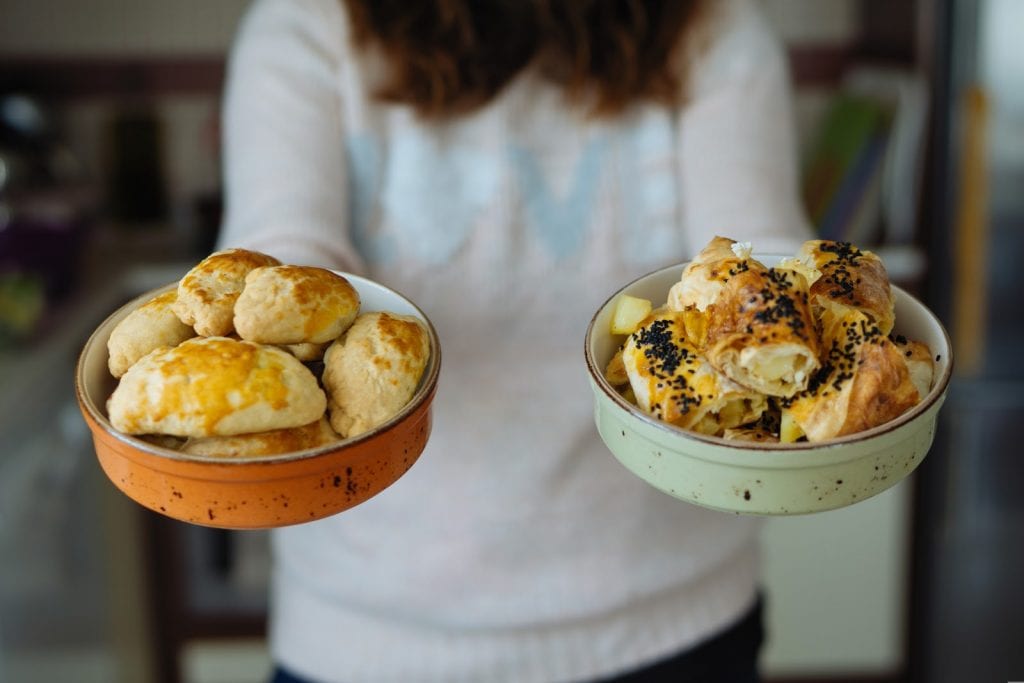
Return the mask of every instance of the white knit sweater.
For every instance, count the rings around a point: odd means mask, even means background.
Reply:
[[[479,113],[442,125],[426,125],[401,107],[378,104],[366,95],[375,64],[353,52],[340,0],[258,0],[244,21],[231,60],[225,118],[227,216],[220,244],[265,250],[284,260],[363,272],[413,298],[437,326],[444,354],[432,438],[420,459],[401,480],[372,500],[332,518],[276,531],[271,631],[272,655],[289,669],[318,681],[531,682],[580,680],[620,672],[689,647],[729,624],[751,605],[756,591],[756,520],[705,510],[656,491],[619,466],[597,437],[582,353],[584,331],[595,309],[619,286],[656,267],[683,261],[716,233],[753,242],[758,250],[792,249],[808,235],[798,203],[789,92],[783,55],[749,0],[731,0],[690,81],[693,102],[680,112],[641,106],[616,121],[589,121],[565,107],[558,89],[525,72]]]

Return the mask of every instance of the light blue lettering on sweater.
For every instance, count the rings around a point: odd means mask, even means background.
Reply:
[[[619,185],[623,248],[628,259],[647,263],[679,250],[676,175],[643,168],[654,159],[672,157],[667,151],[676,143],[669,117],[648,116],[638,125],[591,137],[581,151],[568,182],[560,193],[550,181],[536,152],[521,145],[509,144],[505,158],[489,150],[479,150],[466,146],[443,147],[425,133],[410,130],[394,140],[390,155],[385,156],[382,142],[370,135],[351,135],[347,140],[349,218],[353,244],[369,263],[384,263],[395,258],[397,244],[408,254],[430,265],[448,262],[465,243],[489,202],[494,200],[503,172],[513,172],[521,192],[527,228],[556,261],[564,259],[582,249],[604,173],[613,149],[619,164],[615,179]],[[643,234],[643,239],[628,238]]]
[[[407,131],[397,138],[388,160],[389,169],[382,192],[382,200],[386,208],[388,221],[399,231],[407,234],[409,239],[404,241],[406,249],[411,249],[420,261],[430,264],[441,264],[449,261],[462,246],[480,220],[480,216],[497,196],[500,168],[492,156],[465,145],[444,145],[429,132],[417,130]]]
[[[382,156],[379,141],[368,135],[352,135],[346,139],[346,150],[348,189],[349,228],[354,247],[368,263],[387,263],[395,254],[394,237],[380,230],[381,221],[373,221],[375,211],[380,211],[379,194],[382,181]]]
[[[566,195],[560,198],[552,190],[536,157],[530,150],[518,145],[510,146],[510,157],[524,195],[523,199],[531,228],[558,261],[580,250],[586,232],[609,146],[606,138],[599,137],[590,140],[584,148],[577,163]]]
[[[408,131],[396,138],[387,157],[380,141],[369,135],[353,135],[347,139],[351,232],[356,249],[371,263],[385,263],[399,253],[394,247],[400,243],[403,250],[422,262],[435,265],[448,262],[465,242],[485,207],[496,196],[500,160],[467,147],[441,147],[436,140],[419,131]]]
[[[620,209],[622,214],[618,218],[622,223],[623,249],[628,260],[641,264],[661,263],[683,255],[684,244],[680,222],[679,189],[681,185],[673,151],[678,144],[670,115],[665,112],[647,112],[637,124],[625,128],[617,135],[620,163],[617,180],[621,197]]]

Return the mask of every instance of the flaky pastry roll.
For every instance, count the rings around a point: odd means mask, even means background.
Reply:
[[[703,351],[712,365],[736,382],[771,396],[792,396],[806,387],[810,377],[820,366],[819,355],[820,344],[815,323],[807,303],[806,282],[799,274],[772,269],[755,269],[751,268],[730,278],[714,304],[707,310],[706,337]]]
[[[901,335],[889,335],[900,351],[907,366],[911,379],[922,398],[928,394],[934,381],[935,363],[929,347],[922,341],[910,340]]]
[[[808,304],[806,280],[797,272],[771,269],[749,256],[749,245],[742,245],[726,238],[716,237],[684,270],[680,281],[671,289],[669,307],[683,312],[688,336],[714,367],[737,383],[771,396],[791,396],[805,388],[809,377],[820,365],[818,358],[819,344],[816,326]]]
[[[860,249],[849,243],[824,240],[810,240],[803,244],[795,260],[787,263],[802,269],[809,282],[809,293],[813,311],[824,326],[831,323],[823,318],[842,318],[848,309],[859,310],[869,317],[886,336],[892,331],[895,320],[895,300],[887,272],[880,258],[872,252]]]
[[[647,318],[627,340],[622,352],[622,362],[637,404],[641,409],[659,419],[685,429],[711,435],[721,435],[725,430],[757,420],[768,404],[764,396],[732,381],[715,369],[687,339],[684,317],[680,312],[662,308]]]
[[[701,251],[695,258],[684,267],[679,281],[670,288],[666,304],[671,310],[682,311],[692,308],[699,312],[703,312],[718,299],[730,277],[751,267],[765,269],[764,265],[750,257],[749,246],[721,236],[715,236]]]
[[[825,331],[824,341],[826,349],[823,366],[815,373],[807,390],[783,403],[783,424],[789,419],[797,425],[809,441],[816,442],[869,429],[894,419],[919,402],[920,395],[911,378],[903,353],[881,330],[877,324],[862,312],[851,309],[844,316],[833,321]]]
[[[723,436],[726,440],[751,442],[760,443],[777,443],[779,439],[778,435],[762,427],[737,427],[739,428],[726,429]]]

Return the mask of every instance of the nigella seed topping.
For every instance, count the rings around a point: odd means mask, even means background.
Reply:
[[[805,322],[795,300],[790,293],[793,287],[786,272],[772,268],[768,270],[768,285],[759,292],[761,298],[766,305],[754,314],[754,320],[765,325],[783,321],[801,338],[806,338]],[[748,333],[752,332],[748,325]]]
[[[635,333],[636,345],[650,362],[653,374],[666,379],[672,377],[680,366],[688,360],[689,352],[676,342],[670,327],[670,320],[656,320],[646,327],[639,330]]]
[[[828,294],[834,298],[844,298],[851,301],[856,300],[855,289],[862,279],[851,274],[851,268],[855,269],[859,267],[859,262],[864,253],[849,242],[824,242],[819,249],[823,252],[834,254],[835,258],[829,265],[834,267],[822,279],[824,283],[830,287]]]
[[[822,244],[820,248],[822,252],[831,253],[835,255],[837,260],[845,264],[855,265],[864,253],[850,242],[840,241],[827,241]]]

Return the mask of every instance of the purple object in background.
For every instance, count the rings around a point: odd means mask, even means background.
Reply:
[[[79,201],[68,193],[52,191],[16,202],[5,203],[0,209],[0,273],[19,273],[39,276],[44,283],[48,301],[55,302],[67,296],[74,287],[78,273],[78,262],[87,238],[89,220]]]
[[[92,213],[81,165],[65,145],[52,122],[51,112],[34,98],[18,93],[0,94],[0,344],[30,338],[48,312],[73,291],[80,273],[80,257],[85,248]]]

